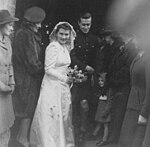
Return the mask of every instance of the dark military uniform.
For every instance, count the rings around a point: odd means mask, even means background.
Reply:
[[[85,34],[80,31],[77,31],[77,36],[75,40],[75,46],[73,50],[71,51],[71,55],[72,65],[76,65],[82,70],[84,70],[87,65],[88,65],[94,68],[95,66],[95,62],[96,52],[99,46],[98,40],[97,36],[94,35],[90,33]]]
[[[97,37],[89,32],[90,33],[85,34],[80,31],[78,31],[77,34],[77,36],[75,40],[75,46],[73,50],[71,52],[71,56],[72,66],[76,65],[83,71],[85,71],[85,67],[88,65],[94,68],[95,66],[95,59],[97,50],[99,46],[98,39]],[[73,111],[73,121],[75,128],[76,131],[78,127],[83,132],[87,131],[86,130],[87,118],[88,112],[82,109],[80,102],[84,99],[85,99],[88,101],[90,110],[91,112],[92,102],[92,89],[91,80],[92,76],[93,75],[89,74],[87,76],[87,81],[82,83],[76,83],[72,88],[72,93]],[[75,135],[78,135],[76,132],[75,133]]]

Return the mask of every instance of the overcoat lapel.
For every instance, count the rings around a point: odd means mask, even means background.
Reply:
[[[140,59],[140,56],[138,54],[133,60],[130,66],[130,75],[132,73],[133,67],[136,62],[136,61]]]

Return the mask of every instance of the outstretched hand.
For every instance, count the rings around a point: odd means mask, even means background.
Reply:
[[[89,74],[93,74],[94,72],[94,68],[92,68],[92,67],[87,65],[85,69]]]
[[[144,125],[147,124],[147,118],[146,118],[141,115],[139,115],[138,122],[138,124]]]

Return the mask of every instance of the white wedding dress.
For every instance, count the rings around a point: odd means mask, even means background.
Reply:
[[[37,106],[32,123],[31,127],[30,136],[30,140],[31,146],[35,145],[38,147],[74,147],[74,141],[72,124],[71,115],[71,97],[69,85],[66,83],[67,75],[67,69],[70,64],[70,56],[68,51],[66,47],[61,45],[57,42],[53,42],[47,47],[46,51],[45,62],[45,73],[41,87],[40,95]]]

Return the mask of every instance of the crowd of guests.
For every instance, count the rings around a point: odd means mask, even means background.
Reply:
[[[149,111],[150,105],[150,72],[149,57],[150,53],[149,48],[145,48],[145,46],[137,41],[134,35],[124,32],[116,32],[108,27],[101,31],[97,36],[91,32],[92,18],[91,13],[87,12],[81,13],[77,22],[79,27],[76,31],[70,23],[66,22],[59,22],[54,28],[49,37],[50,41],[45,51],[42,47],[39,29],[46,15],[43,9],[36,7],[31,7],[26,10],[21,24],[19,28],[15,31],[13,40],[11,44],[9,37],[13,30],[13,23],[19,19],[11,15],[8,10],[0,10],[0,147],[7,147],[11,136],[10,128],[15,124],[15,118],[19,120],[18,132],[15,137],[18,144],[27,147],[73,147],[84,144],[87,132],[93,139],[100,138],[95,146],[102,146],[111,143],[116,143],[118,147],[149,147],[150,143],[149,139],[150,133]],[[76,69],[81,76],[73,76],[70,72],[68,67],[74,71]]]

